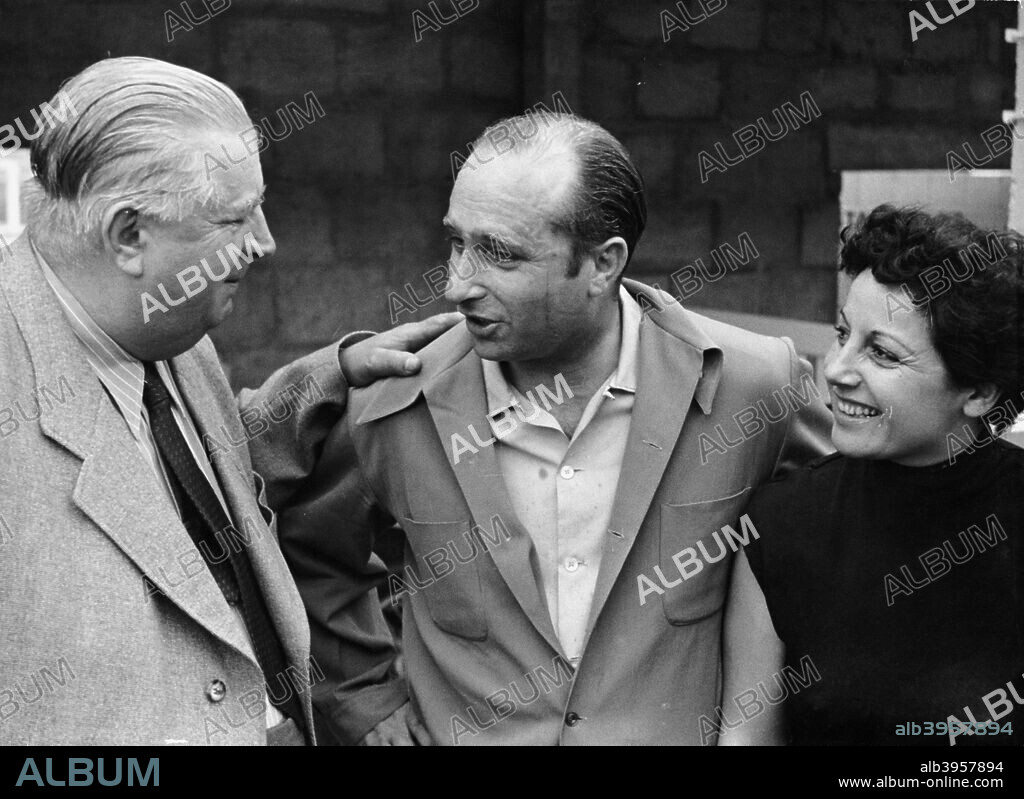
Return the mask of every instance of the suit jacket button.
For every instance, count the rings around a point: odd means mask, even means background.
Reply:
[[[581,718],[579,714],[575,712],[571,711],[565,715],[565,724],[570,727],[574,727],[580,722]]]
[[[206,692],[210,701],[215,702],[219,702],[223,700],[226,695],[227,689],[225,684],[222,680],[214,679],[209,684]]]

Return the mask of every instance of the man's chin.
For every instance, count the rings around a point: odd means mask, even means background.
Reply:
[[[163,335],[152,336],[126,346],[122,344],[127,352],[142,361],[155,361],[168,360],[184,353],[196,345],[205,336],[205,331],[193,330],[189,331],[168,331]]]
[[[154,319],[152,324],[144,325],[135,342],[130,346],[123,345],[128,352],[142,360],[164,360],[181,354],[195,346],[204,336],[224,323],[231,315],[234,309],[234,299],[229,298],[219,298],[217,303],[209,305],[203,309],[189,309],[193,312],[185,316]],[[177,309],[172,307],[171,314]]]
[[[490,340],[473,337],[473,349],[477,356],[484,360],[501,361],[507,361],[512,359],[509,356],[513,354],[498,342]]]

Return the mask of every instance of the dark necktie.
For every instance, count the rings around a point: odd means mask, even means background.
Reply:
[[[182,522],[230,605],[240,607],[257,659],[266,679],[270,701],[302,727],[304,719],[292,676],[286,669],[287,663],[254,574],[247,550],[241,536],[234,529],[213,489],[195,459],[173,415],[171,398],[153,362],[144,362],[145,376],[143,402],[148,412],[151,431],[167,469],[169,482],[180,509]]]

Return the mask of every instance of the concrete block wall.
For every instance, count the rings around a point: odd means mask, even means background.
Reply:
[[[835,308],[835,267],[841,170],[863,169],[946,168],[946,153],[968,141],[981,145],[980,133],[1000,121],[1002,109],[1013,107],[1013,47],[1003,41],[1003,28],[1016,26],[1016,3],[980,2],[945,24],[937,26],[924,3],[892,0],[686,0],[682,3],[588,3],[583,50],[587,65],[583,109],[622,138],[638,160],[648,182],[652,218],[633,267],[639,277],[669,289],[671,272],[700,258],[708,264],[710,251],[747,233],[761,256],[691,296],[691,305],[830,322]],[[821,114],[807,124],[790,124],[789,133],[724,171],[709,171],[701,183],[700,154],[720,143],[731,159],[741,155],[733,134],[763,117],[770,130],[780,129],[772,113],[788,101],[798,108],[806,91]],[[910,11],[921,13],[937,28],[911,36]],[[690,28],[683,31],[669,19],[666,32],[660,24],[664,10]],[[946,0],[931,4],[942,18],[951,16]],[[1005,155],[989,166],[1009,167]]]
[[[924,3],[895,0],[682,0],[688,19],[707,18],[664,37],[662,11],[685,20],[679,4],[661,0],[435,0],[205,0],[167,1],[46,2],[0,0],[0,125],[49,100],[63,80],[102,56],[148,55],[208,72],[238,90],[255,120],[280,128],[278,110],[314,94],[325,116],[271,144],[262,157],[268,188],[265,210],[279,249],[243,284],[234,316],[213,334],[235,386],[254,385],[282,364],[353,329],[389,327],[389,294],[412,284],[421,298],[428,294],[423,275],[446,257],[440,227],[452,183],[451,152],[462,152],[487,123],[545,102],[558,90],[573,109],[606,125],[635,153],[648,182],[652,220],[631,269],[634,275],[669,288],[671,273],[747,233],[760,256],[706,287],[690,300],[695,305],[829,322],[835,303],[834,255],[841,169],[945,167],[947,151],[979,138],[1013,102],[1013,48],[1003,42],[1002,30],[1015,24],[1016,3],[980,2],[912,43],[908,12],[928,13]],[[807,91],[822,115],[702,183],[698,155],[719,143],[732,158],[738,152],[733,133],[761,117],[774,127],[773,112],[788,100],[798,108]],[[437,299],[400,322],[448,309]],[[187,23],[168,42],[168,11]],[[947,0],[933,0],[936,10],[947,13]]]

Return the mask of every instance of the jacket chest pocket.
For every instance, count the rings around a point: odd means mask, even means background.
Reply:
[[[687,625],[712,617],[722,609],[727,591],[732,555],[748,542],[751,534],[748,526],[737,524],[752,489],[747,487],[731,496],[695,503],[661,505],[660,533],[660,573],[656,576],[665,592],[661,596],[665,617],[674,625]]]
[[[413,566],[417,583],[415,590],[424,592],[431,617],[439,628],[454,635],[473,640],[485,640],[488,632],[478,558],[485,555],[483,543],[469,521],[439,522],[422,522],[403,518],[401,522],[414,557]]]

